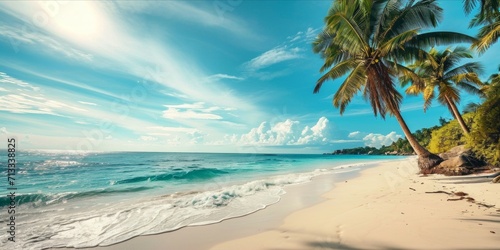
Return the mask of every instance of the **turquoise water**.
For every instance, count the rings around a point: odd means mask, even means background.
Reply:
[[[34,152],[17,154],[18,170],[16,177],[17,198],[16,236],[23,249],[38,249],[52,247],[78,247],[103,246],[126,240],[136,236],[172,231],[187,226],[215,223],[225,219],[248,214],[279,201],[285,186],[309,181],[315,176],[334,173],[347,166],[391,159],[397,157],[371,156],[293,155],[281,154],[217,154],[195,153],[145,153],[133,152],[79,154],[60,152]],[[3,212],[10,200],[4,195],[0,200]],[[0,223],[7,223],[7,216],[1,216]],[[2,239],[2,245],[7,244],[6,239]],[[2,169],[6,169],[3,162]]]

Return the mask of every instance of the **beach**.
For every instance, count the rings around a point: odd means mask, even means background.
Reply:
[[[107,247],[99,247],[95,249],[176,249],[209,249],[213,250],[234,249],[376,249],[497,249],[500,242],[500,185],[485,182],[477,183],[458,183],[465,181],[457,177],[430,176],[424,177],[417,175],[416,159],[409,159],[385,162],[363,170],[359,176],[334,183],[328,181],[329,175],[320,177],[307,184],[296,185],[288,189],[281,201],[265,209],[244,217],[231,219],[217,224],[184,228],[175,232],[150,236],[140,236],[128,241]],[[299,196],[314,193],[303,189],[330,190],[319,197]],[[466,197],[473,197],[474,203],[452,193],[466,192]],[[310,204],[308,207],[295,210],[293,204],[295,208]],[[468,176],[467,181],[475,180]]]

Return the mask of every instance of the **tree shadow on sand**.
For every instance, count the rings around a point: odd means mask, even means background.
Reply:
[[[322,249],[327,250],[331,249],[340,250],[365,250],[365,248],[360,248],[340,243],[332,242],[326,242],[312,241],[310,242],[306,242],[305,244],[308,248],[309,249]],[[380,247],[375,247],[372,249],[389,250],[404,250],[401,248],[386,246],[378,246]]]
[[[325,250],[366,250],[366,248],[360,248],[340,243],[330,242],[309,241],[311,242],[305,242],[306,248],[304,249]],[[372,246],[368,249],[387,250],[395,250],[416,249],[414,248],[408,247],[410,248],[405,248],[386,246]],[[490,248],[488,249],[482,249],[485,250],[496,250],[499,248]],[[469,249],[464,248],[461,248],[457,249],[454,250],[471,250]]]

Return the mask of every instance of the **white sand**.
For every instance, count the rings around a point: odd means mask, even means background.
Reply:
[[[398,162],[385,163],[378,167],[363,171],[362,176],[341,184],[325,195],[326,201],[308,208],[290,214],[281,226],[258,234],[222,243],[210,248],[214,250],[250,250],[267,249],[271,250],[314,249],[500,249],[500,184],[483,183],[465,184],[452,184],[447,181],[439,180],[443,176],[421,177],[417,175],[416,159]],[[440,190],[451,192],[465,191],[478,202],[496,206],[490,209],[465,200],[446,201],[457,197],[441,193],[433,194],[424,193]]]

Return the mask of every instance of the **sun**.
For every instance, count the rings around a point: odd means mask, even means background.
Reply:
[[[101,11],[95,4],[93,1],[83,2],[78,1],[62,5],[59,11],[53,16],[53,20],[51,23],[57,31],[67,38],[75,41],[83,42],[96,39],[103,31],[104,24]]]

